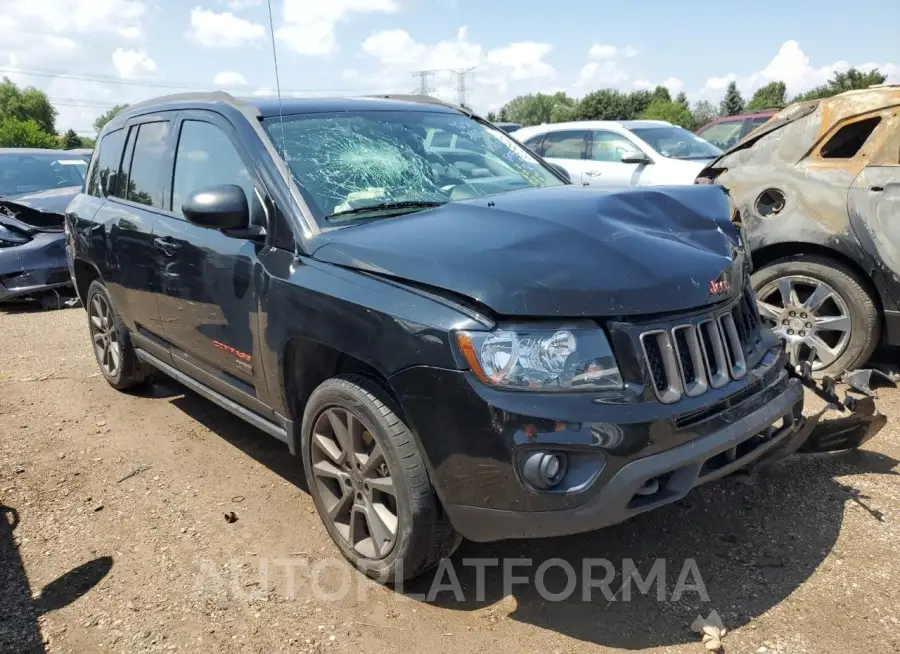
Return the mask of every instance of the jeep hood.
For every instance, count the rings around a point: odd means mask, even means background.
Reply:
[[[443,290],[475,300],[501,316],[562,317],[592,317],[649,314],[690,309],[726,299],[726,295],[712,295],[710,281],[728,279],[732,294],[740,291],[745,261],[737,232],[731,224],[727,197],[719,186],[684,186],[606,190],[563,186],[510,192],[486,198],[456,202],[399,217],[381,219],[324,232],[313,241],[313,257],[324,262]]]

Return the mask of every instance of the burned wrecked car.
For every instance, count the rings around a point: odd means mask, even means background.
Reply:
[[[792,362],[811,360],[821,374],[837,374],[865,363],[881,339],[892,345],[900,344],[900,117],[900,86],[881,86],[788,106],[721,156],[702,172],[697,183],[717,183],[726,187],[735,202],[752,251],[754,270],[752,280],[762,317],[786,342]]]
[[[89,157],[64,151],[9,149],[0,149],[0,302],[22,299],[38,299],[45,307],[58,308],[69,297],[73,296],[72,282],[67,268],[63,228],[65,208],[81,189]]]

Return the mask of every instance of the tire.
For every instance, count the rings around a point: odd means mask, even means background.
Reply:
[[[306,404],[301,429],[301,443],[303,463],[311,495],[325,527],[344,557],[360,571],[382,583],[392,583],[417,577],[451,555],[461,541],[444,514],[428,476],[421,452],[390,397],[379,384],[362,375],[346,375],[329,379],[316,388]],[[393,506],[396,527],[389,546],[382,540],[377,551],[369,517],[362,518],[355,512],[358,506],[368,514],[376,505],[367,485],[360,494],[360,483],[365,483],[365,464],[351,479],[357,458],[376,461],[376,448],[380,448],[388,475],[395,494],[391,496],[383,494],[381,506]],[[355,432],[354,442],[363,450],[371,448],[371,453],[348,457],[339,443],[339,431],[344,434]],[[335,415],[340,420],[346,418],[347,431],[332,429]],[[360,533],[351,531],[348,525],[359,524],[363,521],[362,540],[353,544]],[[344,524],[345,507],[337,512],[336,507],[354,503]],[[328,514],[333,508],[340,517],[333,520]],[[332,468],[343,476],[331,479]],[[329,444],[322,447],[323,435]],[[333,449],[332,444],[338,444],[339,452]]]
[[[882,320],[878,303],[868,285],[852,270],[841,263],[827,257],[811,255],[798,255],[773,262],[752,274],[751,283],[760,301],[766,300],[762,293],[780,279],[798,277],[825,283],[833,289],[845,306],[850,320],[850,330],[849,337],[836,359],[815,369],[816,375],[835,375],[847,370],[851,370],[865,364],[873,353],[880,340]],[[830,305],[842,312],[837,301]]]
[[[85,307],[88,318],[88,324],[92,347],[101,373],[109,384],[114,388],[122,391],[139,387],[152,382],[153,368],[139,359],[136,354],[127,329],[115,310],[107,290],[99,280],[94,280],[89,286]],[[98,342],[98,335],[101,331],[107,334],[106,338],[115,342],[118,348],[119,360],[115,367],[108,365],[111,359],[104,360],[104,355],[100,352],[103,348]],[[100,324],[95,320],[102,311],[102,307],[108,308],[107,321],[100,315]]]

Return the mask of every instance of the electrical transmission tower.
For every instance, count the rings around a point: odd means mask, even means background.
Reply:
[[[413,91],[421,95],[430,95],[432,88],[432,83],[436,71],[432,70],[420,70],[422,71],[417,71],[412,74],[414,79],[418,79],[417,89]]]
[[[457,101],[459,106],[466,106],[467,92],[468,91],[467,84],[469,74],[474,70],[474,66],[469,68],[453,70],[452,72],[456,74],[457,78]]]

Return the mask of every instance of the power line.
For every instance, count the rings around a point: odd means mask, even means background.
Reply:
[[[8,74],[65,79],[80,81],[89,81],[109,84],[156,88],[168,88],[182,91],[186,90],[209,91],[217,90],[222,87],[209,86],[204,84],[181,84],[158,81],[147,81],[131,80],[105,76],[87,75],[44,69],[23,69],[7,67],[0,67],[0,72]],[[283,93],[340,93],[371,92],[365,89],[327,88],[319,89],[282,89]],[[235,87],[227,90],[239,90]]]

